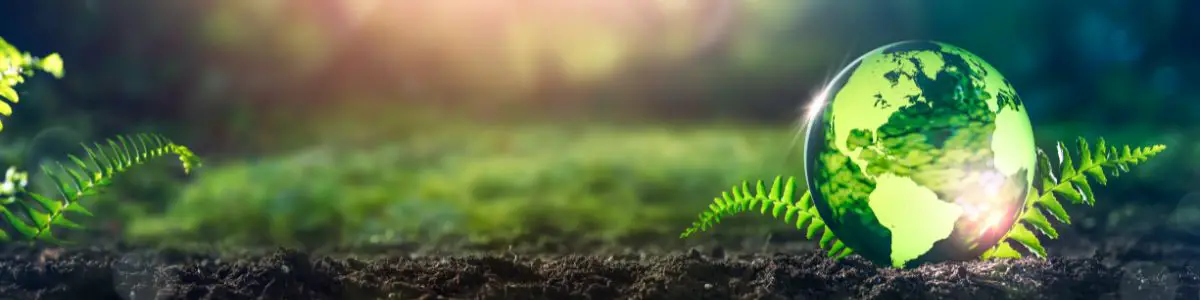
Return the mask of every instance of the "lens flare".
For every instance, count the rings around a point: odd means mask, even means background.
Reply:
[[[820,111],[824,104],[827,96],[828,91],[823,89],[820,93],[813,98],[805,109],[805,122],[811,122],[817,115]]]
[[[973,181],[970,186],[975,187],[964,191],[955,199],[955,203],[962,207],[964,215],[975,230],[977,235],[981,236],[990,233],[996,229],[1001,227],[1004,217],[1008,215],[1009,204],[1005,202],[1011,197],[1003,192],[1008,180],[1001,174],[994,171],[988,171],[978,172],[972,171],[965,181]]]

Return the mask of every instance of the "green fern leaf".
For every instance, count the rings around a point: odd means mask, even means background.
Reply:
[[[1075,204],[1079,204],[1083,202],[1082,196],[1080,194],[1070,183],[1069,181],[1064,181],[1063,184],[1057,185],[1051,190],[1058,195],[1068,198],[1071,202]]]
[[[6,85],[0,85],[0,97],[2,97],[13,103],[19,103],[19,95],[13,87]],[[6,103],[0,102],[6,109],[11,115],[12,108]]]
[[[1022,215],[1020,220],[1024,223],[1030,225],[1049,238],[1054,239],[1058,237],[1058,233],[1057,232],[1050,223],[1048,219],[1042,214],[1040,210],[1032,209],[1029,212]]]
[[[841,254],[846,248],[844,244],[841,240],[835,240],[829,247],[826,255],[840,259]],[[832,236],[832,232],[829,232],[828,235]]]
[[[1030,203],[1036,204],[1044,209],[1060,222],[1070,224],[1070,219],[1065,210],[1054,194],[1049,192],[1045,193],[1039,193],[1036,191],[1037,187],[1052,187],[1057,185],[1058,181],[1051,168],[1050,159],[1043,150],[1037,149],[1037,170],[1035,170],[1034,189],[1027,193],[1026,205],[1031,207]]]
[[[0,206],[0,213],[2,213],[5,219],[9,221],[9,225],[15,230],[19,233],[26,238],[32,239],[37,236],[37,231],[34,226],[31,226],[24,221],[17,217],[11,210],[4,206]]]
[[[986,251],[982,254],[981,258],[986,260],[996,258],[1020,258],[1022,255],[1013,248],[1012,248],[1010,244],[1005,242],[1000,242],[997,246],[990,249]]]
[[[1070,177],[1075,175],[1075,168],[1072,162],[1070,153],[1066,146],[1062,142],[1058,142],[1056,147],[1058,152],[1059,163],[1061,169],[1059,178],[1065,178]]]
[[[46,197],[36,194],[31,194],[31,197],[36,203],[40,204],[43,209],[50,211],[58,211],[64,209],[62,203]]]
[[[76,193],[67,185],[65,181],[59,179],[57,173],[53,172],[47,165],[42,165],[41,168],[44,173],[49,177],[54,184],[61,197],[65,198],[69,198],[73,197]]]
[[[1045,257],[1046,255],[1045,251],[1037,237],[1022,224],[1019,223],[1014,225],[1007,235],[1007,238],[1024,246],[1038,257]]]
[[[1070,218],[1061,204],[1054,196],[1053,193],[1046,193],[1035,202],[1039,206],[1045,209],[1060,222],[1067,224],[1071,224]],[[1036,191],[1030,191],[1030,193],[1036,195]]]
[[[831,229],[827,227],[823,226],[824,228],[824,233],[818,243],[819,247],[823,249],[830,249],[830,243],[834,240],[834,236]],[[833,252],[836,253],[836,251]]]
[[[815,219],[809,224],[805,238],[812,239],[818,231],[823,228],[827,228],[823,220],[819,219]]]
[[[122,147],[112,139],[106,139],[112,153],[114,153],[114,158],[113,163],[116,167],[116,171],[120,172],[124,170],[124,168],[128,166],[128,161],[126,153]]]
[[[798,212],[797,219],[795,223],[798,230],[807,222],[811,223],[814,217],[817,217],[815,212]]]
[[[1018,258],[1022,255],[1011,247],[1009,243],[1015,243],[1023,246],[1037,257],[1045,258],[1046,254],[1036,234],[1028,229],[1027,225],[1034,228],[1043,235],[1051,239],[1056,239],[1059,235],[1042,212],[1045,211],[1064,224],[1070,224],[1070,219],[1057,197],[1068,198],[1073,203],[1085,203],[1093,206],[1096,201],[1089,178],[1103,185],[1107,184],[1107,174],[1117,178],[1121,173],[1129,171],[1129,166],[1138,164],[1155,156],[1167,147],[1163,145],[1134,148],[1127,146],[1119,148],[1107,145],[1104,139],[1099,139],[1093,150],[1087,141],[1079,138],[1074,151],[1070,150],[1061,142],[1056,145],[1058,156],[1058,167],[1056,173],[1044,151],[1037,150],[1037,169],[1035,175],[1035,187],[1029,191],[1026,202],[1018,221],[1008,233],[1000,239],[996,246],[984,252],[981,258]],[[1071,156],[1078,156],[1079,165],[1075,165]]]
[[[791,206],[793,207],[788,207],[783,220],[786,223],[792,223],[792,219],[797,213],[801,208],[797,206]]]
[[[71,203],[64,207],[63,210],[65,212],[72,212],[81,214],[87,216],[93,216],[93,213],[80,204],[76,202],[77,203]],[[45,196],[40,196],[43,197]]]
[[[77,167],[81,170],[87,170],[91,169],[91,167],[77,156],[72,154],[68,154],[68,158],[73,162],[75,163]]]
[[[33,225],[37,228],[44,227],[51,223],[51,216],[49,213],[45,213],[35,208],[27,202],[18,202],[28,218],[33,221]]]
[[[1085,139],[1080,136],[1077,140],[1077,148],[1080,158],[1080,165],[1085,166],[1092,165],[1092,153],[1089,149],[1089,145]]]
[[[687,238],[699,232],[710,230],[724,218],[757,208],[760,214],[767,215],[769,210],[772,217],[794,225],[798,229],[806,231],[806,238],[811,239],[821,232],[819,247],[825,250],[828,256],[839,259],[853,253],[825,224],[812,204],[811,196],[807,191],[796,199],[796,177],[787,177],[786,182],[783,177],[776,177],[769,187],[762,181],[756,182],[752,190],[749,182],[743,182],[715,199],[709,205],[709,209],[699,214],[698,219],[682,232],[680,238]]]
[[[71,167],[70,169],[60,162],[56,162],[58,168],[69,175],[65,177],[73,183],[76,189],[77,193],[83,193],[91,183]]]
[[[54,186],[60,197],[57,199],[36,193],[19,191],[22,200],[16,201],[18,208],[0,205],[4,221],[27,240],[59,244],[64,243],[53,235],[53,228],[80,229],[82,226],[66,217],[67,212],[89,216],[93,214],[79,202],[82,198],[99,193],[101,188],[110,183],[112,177],[128,168],[155,158],[171,154],[178,156],[186,172],[200,165],[200,161],[188,148],[156,135],[152,139],[145,135],[130,135],[107,139],[108,147],[93,142],[94,148],[81,143],[86,153],[85,159],[68,154],[69,163],[56,162],[42,165],[42,170]],[[24,213],[23,218],[14,213],[14,209]],[[0,239],[6,239],[10,235],[5,233]]]
[[[83,168],[90,171],[90,176],[92,181],[96,181],[104,177],[104,170],[108,168],[102,159],[99,158],[99,154],[90,146],[85,143],[80,143],[80,147],[84,149],[88,161],[84,164],[87,168]]]
[[[843,246],[845,247],[842,250],[838,255],[834,257],[835,260],[839,260],[853,253],[853,251],[848,247]],[[840,239],[838,242],[841,243]]]
[[[1091,187],[1085,176],[1079,176],[1074,178],[1071,182],[1076,190],[1082,197],[1082,201],[1090,206],[1094,206],[1095,202],[1095,197]]]
[[[795,177],[788,177],[786,184],[782,185],[784,190],[778,202],[782,204],[793,203],[795,194],[796,193],[795,189],[797,185]],[[806,206],[806,207],[812,204],[804,199],[811,199],[811,197],[806,190],[805,192],[801,197],[801,201],[799,201],[799,205]],[[781,177],[776,177],[777,182]],[[770,199],[776,199],[775,197]]]
[[[53,220],[51,224],[62,228],[73,229],[82,229],[82,226],[72,221],[65,217],[60,217]]]

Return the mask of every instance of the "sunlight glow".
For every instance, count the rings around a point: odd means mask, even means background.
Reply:
[[[994,171],[986,171],[982,172],[974,172],[974,176],[966,180],[978,188],[964,190],[964,194],[955,199],[955,203],[962,207],[967,220],[977,228],[977,235],[984,235],[997,228],[1009,212],[1009,208],[1005,207],[1005,196],[1002,191],[1007,179],[1001,174]]]
[[[427,1],[347,0],[340,1],[216,0],[203,14],[203,28],[206,38],[223,57],[235,61],[254,61],[278,68],[270,76],[335,76],[326,74],[342,65],[376,65],[388,71],[389,79],[405,81],[393,86],[477,91],[494,99],[503,99],[497,93],[535,92],[545,85],[600,84],[625,77],[648,62],[667,63],[688,61],[714,44],[722,44],[733,36],[728,32],[739,29],[734,18],[722,15],[738,11],[730,1],[644,0],[552,0],[507,1],[493,0]]]
[[[991,229],[995,228],[1000,222],[1004,215],[1004,211],[998,212],[991,212],[986,219],[978,233],[980,235],[987,233]]]
[[[806,108],[805,115],[805,122],[812,122],[816,117],[823,107],[827,100],[828,90],[824,88],[819,94],[814,97]]]

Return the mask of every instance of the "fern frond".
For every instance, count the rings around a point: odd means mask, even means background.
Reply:
[[[767,215],[769,210],[771,216],[806,232],[806,238],[811,239],[820,231],[821,235],[819,242],[820,248],[827,251],[827,255],[840,259],[854,252],[835,236],[822,220],[812,202],[811,194],[805,190],[797,200],[796,195],[796,178],[788,176],[785,183],[783,176],[776,177],[768,190],[763,181],[758,181],[752,192],[749,182],[743,181],[740,186],[734,186],[729,192],[723,192],[721,197],[714,198],[708,209],[698,215],[698,219],[680,235],[680,238],[687,238],[699,232],[710,230],[724,218],[739,214],[751,210],[758,210],[762,215]]]
[[[5,195],[14,195],[4,203],[17,205],[0,205],[0,212],[7,224],[25,240],[61,243],[53,235],[53,228],[79,229],[83,227],[66,217],[66,211],[89,216],[93,214],[79,202],[84,197],[96,194],[111,183],[113,177],[133,166],[170,154],[178,157],[186,174],[201,164],[200,160],[186,147],[175,143],[160,135],[153,134],[119,135],[115,141],[109,138],[107,147],[96,143],[91,146],[81,144],[86,153],[83,158],[73,155],[68,155],[69,162],[57,162],[42,165],[42,170],[53,184],[58,194],[58,199],[35,193],[27,192],[20,188]],[[16,180],[25,181],[24,172],[14,175],[11,170],[4,187],[10,186]],[[7,232],[0,231],[0,241],[8,241],[12,239]]]
[[[1036,235],[1028,227],[1036,229],[1038,233],[1052,239],[1056,239],[1058,234],[1043,211],[1061,223],[1070,224],[1070,219],[1059,200],[1065,199],[1074,204],[1095,205],[1095,199],[1089,179],[1101,185],[1107,185],[1107,175],[1118,177],[1121,173],[1129,171],[1129,167],[1139,164],[1153,157],[1165,149],[1165,145],[1134,148],[1127,146],[1120,148],[1108,146],[1103,138],[1099,139],[1093,148],[1084,138],[1078,138],[1074,152],[1061,142],[1056,145],[1058,157],[1057,163],[1058,171],[1054,172],[1051,160],[1045,152],[1038,148],[1037,155],[1037,170],[1035,174],[1034,187],[1028,194],[1027,200],[1018,221],[996,246],[983,254],[981,258],[1018,258],[1022,255],[1010,246],[1010,242],[1022,246],[1037,257],[1045,258],[1045,251]],[[1073,156],[1078,157],[1078,165],[1074,160]]]

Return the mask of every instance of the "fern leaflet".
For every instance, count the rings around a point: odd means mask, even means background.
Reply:
[[[1047,238],[1056,239],[1058,234],[1043,211],[1061,223],[1070,224],[1070,219],[1059,200],[1065,198],[1074,204],[1095,205],[1095,200],[1089,178],[1102,186],[1107,184],[1107,174],[1117,178],[1122,172],[1129,172],[1129,167],[1143,162],[1165,150],[1166,145],[1159,145],[1137,148],[1126,146],[1120,148],[1107,146],[1103,138],[1099,139],[1092,151],[1086,139],[1078,138],[1074,155],[1062,142],[1057,144],[1058,160],[1058,172],[1053,172],[1051,161],[1044,151],[1038,150],[1034,187],[1028,194],[1023,211],[1014,227],[1003,237],[997,245],[983,254],[982,259],[997,258],[1018,258],[1022,256],[1011,244],[1019,244],[1037,257],[1046,258],[1046,253],[1037,236],[1027,227],[1032,227]],[[1077,166],[1073,161],[1072,156],[1077,156],[1079,161]]]
[[[10,168],[6,181],[0,188],[0,194],[7,196],[0,203],[0,213],[8,225],[24,239],[31,241],[42,241],[52,243],[62,243],[53,236],[52,229],[56,227],[78,229],[83,227],[66,217],[66,211],[90,216],[92,213],[78,202],[84,197],[94,195],[111,183],[114,176],[148,160],[172,154],[178,157],[185,173],[201,166],[201,162],[187,147],[179,145],[160,135],[154,134],[120,135],[114,139],[108,139],[105,144],[82,145],[86,153],[84,158],[68,154],[69,163],[58,162],[42,165],[42,170],[53,183],[61,199],[57,199],[24,190],[27,175]],[[7,231],[0,230],[0,242],[13,240]],[[25,215],[22,219],[18,214]]]
[[[806,230],[806,237],[811,239],[819,232],[823,232],[819,241],[820,248],[826,250],[828,255],[840,259],[854,252],[835,236],[821,218],[812,202],[811,194],[806,191],[796,200],[796,178],[789,176],[785,184],[781,175],[775,179],[768,191],[763,181],[758,181],[753,192],[749,186],[749,182],[743,181],[740,186],[734,186],[731,191],[722,193],[721,197],[715,198],[709,209],[699,214],[697,220],[681,234],[679,238],[686,238],[700,232],[709,230],[724,218],[757,208],[761,214],[766,215],[769,210],[772,217],[793,225],[798,229]]]

